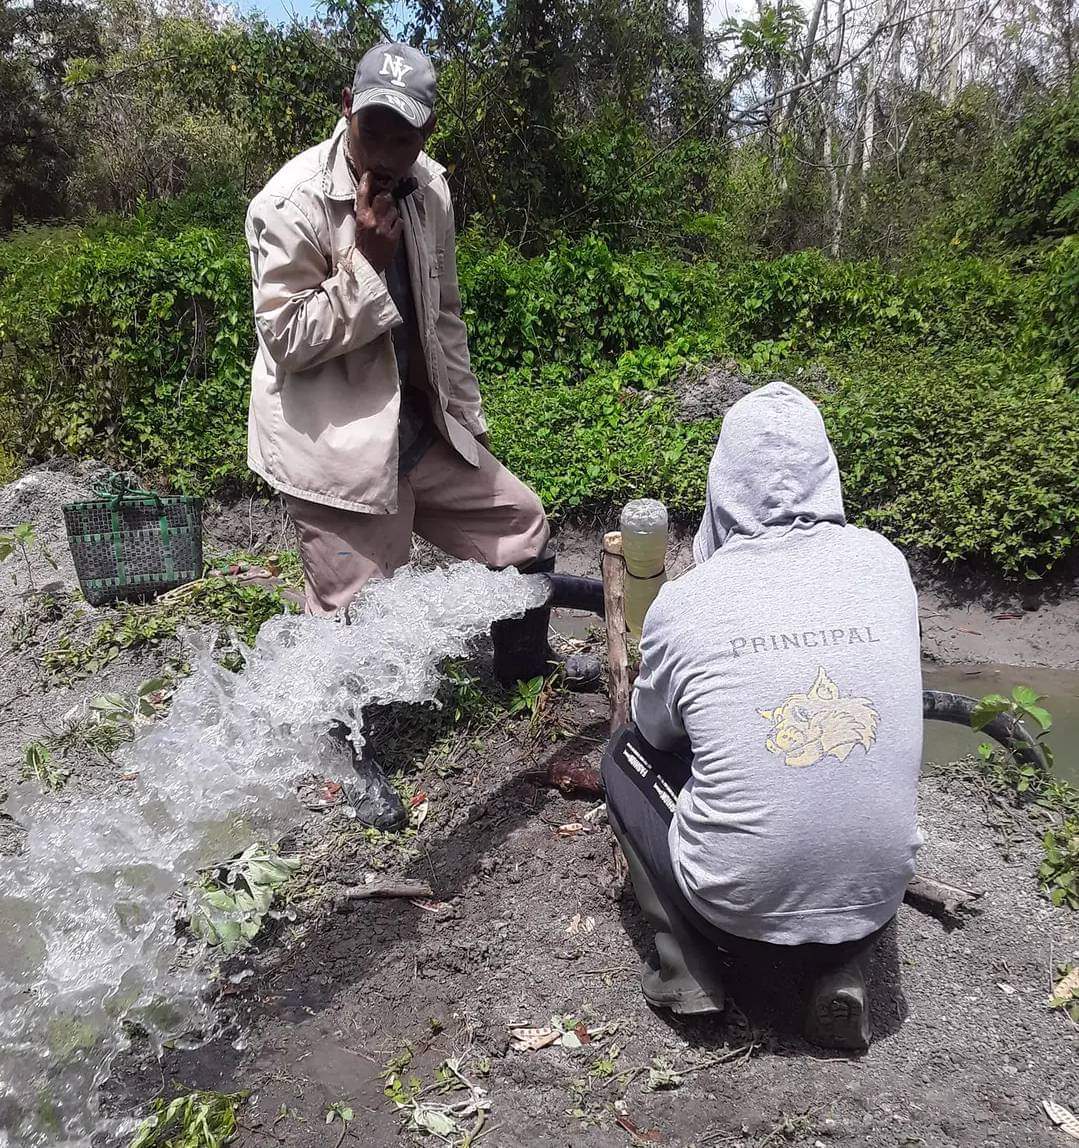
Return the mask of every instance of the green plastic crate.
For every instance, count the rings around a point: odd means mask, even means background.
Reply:
[[[63,505],[67,536],[81,590],[88,603],[96,606],[119,600],[144,599],[199,578],[203,569],[201,499],[184,496],[162,496],[130,486],[125,476],[113,475],[104,487],[95,487],[98,499]]]

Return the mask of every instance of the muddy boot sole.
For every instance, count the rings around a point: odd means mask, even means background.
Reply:
[[[863,1051],[869,1048],[871,1035],[868,1002],[864,988],[824,986],[814,992],[810,1002],[805,1032],[806,1038],[812,1043],[821,1047],[846,1050]]]
[[[642,992],[646,1000],[652,1007],[669,1011],[675,1014],[688,1016],[717,1014],[725,1010],[725,994],[721,986],[714,986],[708,989],[696,985],[680,988],[662,981],[658,970],[647,967],[641,978]]]

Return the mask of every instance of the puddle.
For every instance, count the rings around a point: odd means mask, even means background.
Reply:
[[[1079,784],[1079,673],[1052,669],[988,664],[942,666],[923,665],[924,688],[961,693],[977,698],[989,693],[1009,694],[1015,685],[1029,685],[1047,698],[1044,703],[1053,717],[1055,723],[1048,739],[1055,753],[1057,774],[1075,784]],[[949,761],[974,752],[983,737],[956,725],[934,721],[926,723],[925,761]]]

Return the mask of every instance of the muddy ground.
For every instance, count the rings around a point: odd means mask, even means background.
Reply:
[[[1069,1143],[1044,1117],[1040,1101],[1050,1098],[1079,1111],[1079,1028],[1045,1006],[1054,967],[1079,957],[1079,916],[1050,905],[1037,894],[1038,824],[993,800],[966,769],[928,770],[922,783],[923,873],[986,891],[976,911],[960,919],[937,920],[905,906],[876,959],[873,978],[875,1043],[862,1057],[821,1052],[798,1037],[802,986],[787,968],[729,968],[730,1009],[721,1021],[679,1021],[650,1011],[636,987],[639,964],[651,954],[648,933],[614,860],[611,837],[597,801],[567,799],[545,783],[552,761],[597,760],[607,728],[605,696],[551,694],[535,720],[506,715],[506,698],[485,678],[489,650],[480,642],[468,667],[479,695],[472,717],[455,722],[449,709],[384,713],[374,726],[380,754],[412,792],[426,795],[430,812],[416,831],[390,838],[363,832],[331,792],[314,785],[287,848],[305,859],[291,895],[300,918],[226,966],[218,1034],[200,1049],[153,1059],[136,1044],[107,1088],[106,1105],[113,1114],[138,1113],[150,1097],[190,1086],[246,1091],[239,1145],[302,1148],[409,1143],[401,1112],[384,1093],[390,1066],[428,1088],[449,1056],[490,1103],[478,1142],[496,1148],[575,1145],[914,1145],[1012,1148]],[[74,583],[62,536],[58,505],[85,490],[86,475],[68,472],[0,490],[0,524],[33,520],[60,569],[32,556],[30,572],[6,564],[0,583],[2,788],[18,783],[20,747],[89,695],[133,687],[171,654],[167,645],[115,660],[90,679],[43,687],[41,655],[63,633],[79,634],[109,615],[64,600],[24,633],[44,582]],[[1040,603],[1007,588],[935,584],[922,577],[927,656],[1079,668],[1079,600],[1066,582],[1048,589]],[[214,547],[277,550],[290,542],[274,506],[254,501],[208,511],[207,525]],[[334,911],[334,894],[372,874],[430,882],[432,899],[357,901],[348,912]],[[510,1024],[548,1025],[555,1016],[578,1020],[596,1036],[580,1048],[511,1049]],[[75,760],[65,799],[122,782],[109,762]],[[582,527],[560,536],[566,570],[594,572],[597,531]],[[672,571],[688,564],[686,538],[678,533],[672,545]],[[0,816],[0,845],[17,850],[18,832]],[[352,1121],[325,1123],[335,1102],[351,1108]],[[453,1103],[471,1095],[460,1089],[420,1098]]]

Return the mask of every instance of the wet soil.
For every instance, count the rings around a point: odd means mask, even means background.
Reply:
[[[604,698],[562,698],[533,735],[519,722],[455,746],[452,776],[442,777],[427,764],[406,771],[430,801],[430,815],[403,855],[384,845],[374,849],[338,809],[312,815],[293,844],[320,859],[317,879],[337,888],[382,862],[390,873],[431,882],[437,903],[360,901],[348,914],[315,908],[295,941],[282,938],[266,951],[281,964],[240,982],[221,1007],[236,1017],[226,1036],[195,1052],[130,1068],[117,1083],[114,1104],[178,1085],[251,1090],[239,1144],[309,1148],[336,1143],[338,1132],[323,1123],[330,1104],[344,1101],[355,1113],[348,1144],[397,1144],[402,1118],[383,1092],[387,1065],[411,1049],[407,1073],[429,1086],[442,1060],[459,1056],[463,1073],[488,1090],[491,1107],[485,1143],[498,1146],[776,1144],[1024,1146],[1055,1143],[1039,1107],[1043,1097],[1079,1107],[1077,1026],[1045,1004],[1054,964],[1079,956],[1079,918],[1040,899],[1033,879],[1040,853],[1029,823],[993,806],[953,776],[927,777],[922,784],[923,873],[986,891],[975,914],[941,922],[905,906],[876,956],[872,977],[875,1043],[864,1057],[820,1052],[798,1036],[804,986],[782,968],[728,968],[730,1008],[721,1020],[680,1020],[650,1011],[637,989],[638,967],[652,949],[631,892],[614,868],[611,835],[594,802],[566,799],[544,783],[552,759],[597,755],[605,732]],[[516,1051],[509,1047],[510,1024],[543,1025],[564,1014],[612,1031],[584,1048]],[[649,1092],[647,1070],[657,1056],[685,1074],[677,1090]]]
[[[450,709],[381,713],[373,729],[379,754],[410,792],[427,796],[427,819],[408,835],[380,836],[363,831],[334,796],[315,796],[284,848],[304,858],[292,895],[299,919],[262,938],[256,951],[223,966],[218,1033],[199,1049],[153,1058],[136,1042],[106,1089],[106,1107],[115,1115],[139,1114],[150,1097],[194,1086],[251,1093],[240,1114],[242,1148],[303,1148],[410,1143],[401,1113],[383,1093],[389,1064],[428,1087],[449,1056],[491,1103],[478,1143],[494,1147],[582,1145],[917,1145],[1007,1148],[1068,1143],[1041,1113],[1042,1098],[1079,1110],[1079,1026],[1045,1006],[1054,967],[1079,957],[1079,915],[1051,907],[1037,892],[1040,823],[998,804],[960,767],[927,772],[921,785],[922,873],[985,891],[974,913],[942,921],[905,906],[877,953],[872,975],[874,1046],[863,1056],[822,1053],[799,1037],[804,986],[788,969],[727,967],[730,1008],[719,1020],[681,1020],[650,1011],[638,989],[638,969],[652,954],[651,938],[619,869],[599,803],[565,797],[545,783],[553,761],[598,761],[608,726],[604,695],[551,695],[536,721],[506,715],[506,697],[486,678],[490,650],[481,642],[467,666],[486,699],[471,719],[455,722]],[[8,569],[0,587],[0,642],[7,670],[0,688],[3,783],[17,784],[19,749],[43,721],[55,723],[74,700],[137,682],[153,671],[154,655],[118,659],[89,682],[46,690],[39,674],[40,651],[72,622],[67,612],[33,640],[12,650],[12,626],[29,599],[25,582],[12,587]],[[85,485],[85,475],[71,473],[36,490],[0,491],[0,521],[35,521],[61,569],[32,563],[36,581],[74,582],[57,518],[59,504]],[[207,534],[219,548],[280,549],[290,538],[275,504],[258,502],[207,510]],[[1079,667],[1058,612],[1075,606],[1063,591],[1023,615],[1029,631],[1007,648],[1011,661]],[[431,900],[364,900],[336,912],[333,896],[371,873],[430,882]],[[548,1025],[554,1015],[582,1021],[597,1037],[580,1048],[512,1049],[511,1024]],[[562,566],[573,573],[596,572],[599,527],[561,531]],[[66,797],[120,781],[106,763],[74,771]],[[675,1071],[674,1088],[649,1090],[649,1068],[659,1056]],[[673,574],[688,565],[688,538],[676,533],[669,566]],[[337,1101],[352,1108],[352,1122],[326,1124],[327,1109]],[[468,1096],[460,1090],[422,1098],[452,1102]]]

